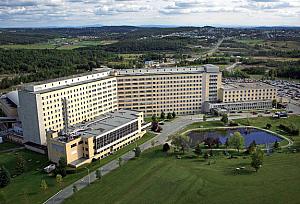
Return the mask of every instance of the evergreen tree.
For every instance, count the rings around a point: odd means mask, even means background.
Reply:
[[[202,153],[201,147],[199,143],[198,145],[196,145],[194,153],[199,157]]]
[[[135,157],[139,157],[141,153],[141,151],[140,147],[137,147],[133,150],[135,154]]]
[[[228,122],[228,115],[227,114],[223,114],[222,119],[221,117],[221,122],[223,122],[225,124],[229,123]]]
[[[163,120],[165,119],[165,113],[162,111],[160,115],[160,119]]]
[[[96,178],[99,180],[103,179],[102,178],[102,173],[101,169],[97,169],[96,172]]]
[[[171,113],[168,113],[167,115],[167,119],[169,119],[169,120],[173,118]]]
[[[56,177],[56,183],[61,187],[63,180],[62,176],[59,174],[57,174]]]
[[[170,149],[170,147],[168,143],[165,143],[163,146],[163,150],[161,151],[165,152],[168,152]]]
[[[11,179],[9,171],[3,166],[1,167],[0,168],[0,187],[4,187],[8,185],[10,183]]]
[[[176,113],[174,111],[172,114],[173,119],[174,118],[176,117]]]
[[[46,191],[48,188],[48,186],[45,180],[43,178],[40,185],[41,190]]]
[[[19,174],[21,174],[25,172],[26,166],[26,161],[23,157],[23,156],[18,154],[16,158],[16,172]]]

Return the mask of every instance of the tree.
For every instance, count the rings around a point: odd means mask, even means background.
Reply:
[[[102,178],[102,170],[101,169],[97,169],[96,172],[96,178],[99,180],[103,179]]]
[[[61,187],[63,180],[62,175],[58,174],[56,176],[56,183]]]
[[[162,131],[162,127],[160,126],[158,126],[156,132],[160,133]]]
[[[221,119],[221,123],[222,122],[225,124],[229,123],[228,122],[228,115],[227,114],[223,114]]]
[[[48,186],[45,180],[43,179],[42,178],[40,186],[41,190],[46,191],[48,188]]]
[[[259,149],[258,148],[254,154],[252,154],[252,159],[251,166],[255,169],[256,173],[261,167],[263,163],[264,152],[261,150]]]
[[[165,143],[163,146],[163,150],[161,151],[165,152],[168,152],[170,149],[170,147],[168,143]]]
[[[73,185],[73,189],[72,187],[73,193],[74,193],[78,192],[78,187],[75,185]]]
[[[163,120],[165,119],[165,113],[162,111],[160,115],[160,119]]]
[[[194,153],[199,157],[202,153],[201,147],[200,144],[197,144],[195,148]]]
[[[175,118],[176,116],[176,114],[173,110],[172,117]]]
[[[207,116],[205,115],[203,115],[203,121],[205,122],[207,120]]]
[[[237,149],[239,153],[239,150],[243,147],[245,142],[244,141],[244,137],[239,133],[241,132],[236,132],[232,135],[234,136],[229,137],[229,140],[228,141],[230,146],[231,146]]]
[[[176,135],[172,137],[172,142],[170,143],[178,148],[180,148],[184,155],[186,149],[187,150],[189,148],[189,144],[190,138],[186,135]]]
[[[171,113],[168,113],[167,115],[167,119],[169,119],[169,120],[173,118]]]
[[[23,156],[18,154],[16,158],[16,172],[19,174],[21,174],[25,172],[26,166],[26,161]]]
[[[1,167],[0,168],[0,187],[4,187],[8,185],[10,183],[11,179],[9,171],[3,166]]]
[[[157,122],[157,118],[156,115],[152,115],[152,119],[151,117],[152,121],[153,122]]]
[[[135,154],[135,157],[139,157],[141,153],[141,151],[140,147],[137,147],[133,150]]]
[[[272,101],[272,107],[277,108],[277,101],[278,100],[274,99]]]
[[[59,174],[63,177],[65,177],[67,175],[66,170],[67,166],[67,162],[65,157],[60,157],[58,164],[57,171],[56,170],[57,174]]]
[[[273,147],[275,148],[273,149],[278,149],[279,148],[279,144],[277,140],[276,140]]]
[[[209,154],[210,153],[206,152],[203,157],[204,157],[205,161],[206,160],[209,158]]]
[[[249,146],[248,148],[248,152],[249,154],[253,154],[256,150],[256,145],[257,147],[255,140],[253,140]]]
[[[272,126],[272,125],[268,123],[267,125],[266,123],[266,129],[270,129]]]
[[[225,144],[226,150],[229,146],[229,143],[228,138],[226,138]]]
[[[118,160],[119,167],[121,167],[123,162],[123,160],[120,156]]]

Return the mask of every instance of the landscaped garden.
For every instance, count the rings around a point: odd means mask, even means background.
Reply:
[[[256,203],[299,203],[300,197],[300,159],[299,148],[300,140],[299,135],[291,135],[289,132],[282,129],[282,125],[290,127],[294,125],[298,130],[300,126],[300,116],[291,116],[287,119],[258,118],[235,120],[242,125],[249,125],[267,129],[288,137],[295,141],[291,148],[280,149],[280,146],[271,154],[265,154],[256,166],[259,155],[255,158],[251,153],[242,151],[238,152],[229,151],[230,156],[221,151],[214,151],[212,152],[208,149],[203,149],[199,152],[195,149],[186,148],[184,155],[181,151],[174,152],[173,148],[167,153],[162,151],[162,147],[153,148],[142,153],[140,157],[132,160],[120,168],[105,176],[100,180],[93,183],[88,187],[78,192],[64,203],[68,203],[139,203]],[[223,122],[216,121],[214,122],[205,122],[195,123],[186,127],[184,131],[190,129],[202,127],[204,128],[223,127]],[[210,155],[206,156],[208,151]],[[257,166],[257,169],[252,167]]]
[[[20,203],[24,204],[41,203],[43,202],[60,190],[61,188],[65,187],[78,180],[87,174],[86,167],[93,171],[102,166],[119,157],[125,153],[134,149],[137,144],[141,144],[154,137],[155,135],[151,133],[148,133],[135,143],[133,143],[119,150],[113,154],[101,160],[82,167],[76,170],[68,169],[69,174],[65,177],[61,183],[58,183],[55,176],[44,173],[42,169],[44,167],[49,163],[46,156],[27,150],[19,150],[14,152],[0,153],[0,168],[3,164],[12,176],[11,181],[6,187],[2,188],[0,186],[0,203],[5,202],[9,204]],[[23,172],[19,172],[17,168],[18,158],[22,158],[25,168]],[[41,189],[41,181],[45,179],[46,185],[46,189]]]

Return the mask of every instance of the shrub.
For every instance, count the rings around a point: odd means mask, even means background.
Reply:
[[[299,135],[299,128],[297,128],[294,124],[290,124],[289,126],[282,124],[281,123],[278,127],[284,131],[291,135]]]
[[[231,120],[229,123],[229,126],[238,126],[238,123],[234,121]]]
[[[170,149],[170,147],[168,143],[165,143],[163,146],[163,150],[161,151],[165,152],[168,152]]]

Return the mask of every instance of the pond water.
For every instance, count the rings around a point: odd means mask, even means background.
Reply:
[[[190,142],[192,146],[194,146],[198,144],[203,142],[207,137],[214,138],[214,139],[219,138],[219,141],[223,144],[225,144],[226,140],[231,136],[237,131],[241,133],[241,134],[244,138],[246,147],[250,145],[252,141],[255,141],[257,145],[258,144],[269,144],[273,143],[277,141],[279,142],[283,140],[279,137],[271,133],[253,128],[236,128],[232,129],[227,129],[205,130],[201,131],[203,130],[192,131],[187,134],[190,138]]]

